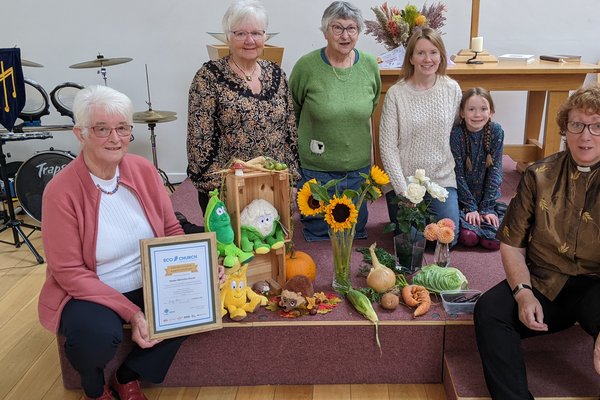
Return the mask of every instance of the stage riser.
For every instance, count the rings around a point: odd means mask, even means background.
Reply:
[[[562,332],[526,339],[522,341],[527,365],[529,388],[536,399],[541,398],[597,399],[600,395],[600,377],[594,372],[592,355],[593,341],[578,325]],[[443,380],[448,400],[471,399],[489,399],[490,395],[486,388],[480,359],[477,350],[473,326],[446,326]]]
[[[375,343],[375,326],[332,325],[328,326],[297,326],[229,327],[192,336],[185,341],[174,361],[163,385],[176,387],[223,386],[315,384],[390,383],[442,383],[443,325],[386,325],[379,328],[382,356]],[[64,386],[71,389],[80,387],[79,378],[66,359],[62,348],[63,338],[58,338]],[[132,343],[122,343],[117,356],[106,369],[106,375],[110,376]]]

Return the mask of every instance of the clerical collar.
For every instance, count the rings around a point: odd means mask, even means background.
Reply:
[[[581,172],[589,172],[591,171],[591,167],[589,166],[581,166],[577,165],[577,170]]]

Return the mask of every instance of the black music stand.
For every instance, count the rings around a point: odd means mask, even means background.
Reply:
[[[22,134],[6,134],[2,133],[0,136],[0,172],[1,178],[4,183],[5,193],[1,198],[7,202],[8,213],[3,224],[0,228],[0,234],[8,229],[12,229],[13,235],[13,242],[0,240],[1,243],[13,245],[18,248],[23,244],[26,244],[35,257],[39,264],[44,264],[44,259],[35,248],[29,239],[30,235],[37,230],[41,230],[40,226],[31,225],[26,223],[21,220],[16,219],[14,207],[10,191],[10,184],[6,167],[6,157],[3,151],[3,146],[7,141],[22,140],[26,140],[30,138]],[[30,228],[32,230],[28,235],[23,232],[22,227]],[[37,139],[39,137],[33,137]]]

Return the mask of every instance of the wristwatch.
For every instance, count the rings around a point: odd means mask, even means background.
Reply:
[[[532,290],[532,287],[528,284],[523,283],[519,283],[512,291],[512,293],[513,297],[517,295],[521,290],[525,289]]]

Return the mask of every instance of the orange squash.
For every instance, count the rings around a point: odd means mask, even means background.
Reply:
[[[316,275],[316,265],[314,261],[311,256],[304,252],[300,251],[296,251],[292,249],[289,253],[286,254],[286,281],[290,279],[296,275],[304,275],[308,277],[312,283],[314,282]]]

